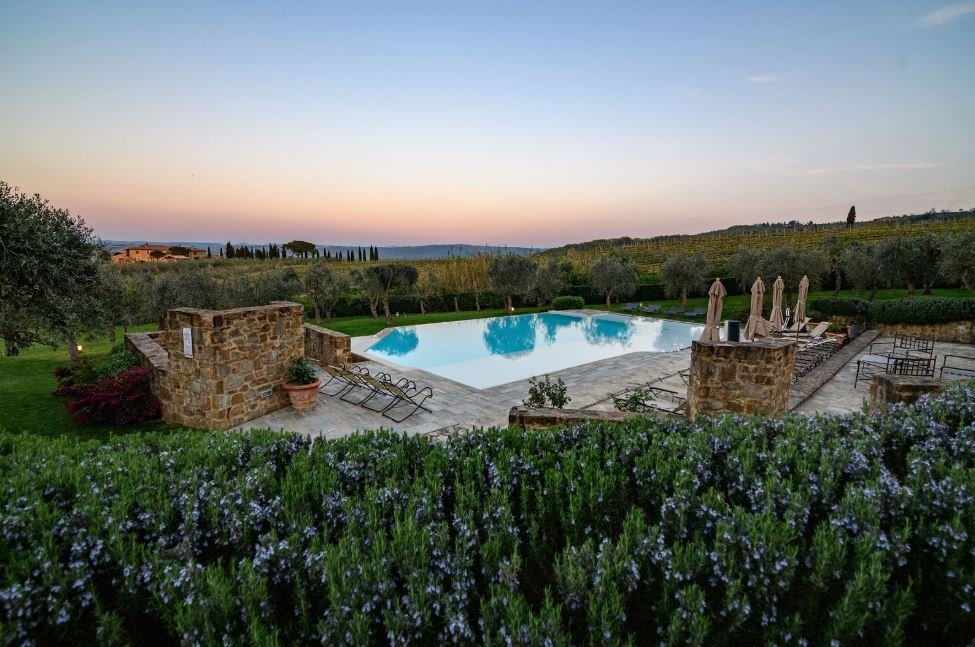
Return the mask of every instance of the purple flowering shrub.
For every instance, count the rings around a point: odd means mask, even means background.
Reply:
[[[101,443],[0,433],[0,636],[13,643],[362,644],[366,643],[669,644],[964,644],[975,632],[975,384],[969,382],[935,398],[873,415],[770,419],[727,418],[698,424],[635,419],[618,426],[580,426],[538,433],[496,429],[455,437],[445,444],[380,432],[327,441],[275,433],[135,435]]]

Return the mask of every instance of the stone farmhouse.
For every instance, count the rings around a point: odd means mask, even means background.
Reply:
[[[186,260],[193,260],[206,257],[208,251],[196,248],[189,248],[189,255],[179,255],[171,253],[171,245],[151,245],[146,242],[139,246],[127,248],[110,256],[112,261],[118,264],[148,262],[174,262]]]

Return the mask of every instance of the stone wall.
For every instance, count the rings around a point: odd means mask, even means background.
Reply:
[[[870,386],[870,408],[874,410],[884,409],[887,405],[902,402],[909,404],[915,402],[923,395],[937,393],[943,390],[952,381],[928,377],[892,375],[881,373],[873,374]]]
[[[885,324],[873,323],[870,327],[879,331],[881,337],[894,337],[895,333],[910,335],[935,340],[933,341],[966,344],[975,344],[975,321],[966,320],[936,324]]]
[[[150,385],[152,393],[158,397],[160,383],[169,370],[169,358],[165,349],[160,345],[159,340],[162,332],[127,333],[124,336],[124,348],[134,355],[138,364],[143,368],[150,369],[152,373]]]
[[[320,363],[344,367],[354,360],[351,350],[351,337],[341,333],[306,323],[304,327],[304,350],[305,356]]]
[[[530,408],[521,406],[511,407],[509,414],[509,427],[520,427],[527,430],[538,429],[590,422],[621,422],[629,418],[645,415],[618,411],[605,411],[574,409],[566,409]]]
[[[157,338],[169,357],[169,368],[160,380],[159,394],[165,422],[215,430],[226,429],[286,406],[290,400],[283,388],[289,363],[303,355],[303,307],[292,302],[276,302],[266,306],[217,311],[182,308],[168,311],[164,318],[165,326]],[[184,352],[184,328],[189,330],[192,348],[192,357]]]
[[[700,414],[711,416],[726,412],[748,415],[758,414],[775,416],[786,412],[789,399],[789,391],[795,358],[796,343],[792,340],[763,340],[751,343],[715,342],[693,342],[688,393],[688,410],[691,420]]]

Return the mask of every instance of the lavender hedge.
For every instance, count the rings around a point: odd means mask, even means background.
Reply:
[[[975,383],[939,397],[872,416],[747,420],[729,417],[710,425],[635,421],[616,427],[577,427],[543,433],[494,430],[455,438],[444,445],[379,432],[330,442],[272,433],[132,435],[105,444],[0,433],[0,638],[11,643],[361,644],[365,643],[670,644],[964,644],[975,634]]]

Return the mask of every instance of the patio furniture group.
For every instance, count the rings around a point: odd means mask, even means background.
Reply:
[[[354,366],[346,368],[325,364],[320,367],[331,378],[319,387],[319,392],[363,407],[378,412],[395,422],[402,422],[421,409],[431,412],[423,403],[434,395],[430,386],[420,387],[412,380],[403,377],[397,380],[384,371],[372,375],[366,367]],[[331,392],[325,388],[336,382],[340,388]]]

